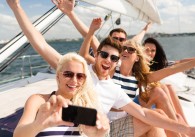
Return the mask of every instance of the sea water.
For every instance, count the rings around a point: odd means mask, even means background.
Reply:
[[[36,75],[36,73],[44,70],[48,65],[41,57],[37,55],[37,54],[31,46],[30,47],[20,58],[15,61],[4,70],[0,73],[0,85],[4,83],[10,79],[11,80],[16,80],[22,78],[28,77],[32,75]],[[158,37],[156,38],[162,45],[164,49],[167,56],[168,60],[179,60],[185,58],[195,57],[195,36],[177,36],[169,37],[171,36],[167,37]],[[71,40],[73,41],[60,40],[52,41],[48,42],[51,46],[62,54],[64,54],[70,52],[78,52],[81,44],[82,44],[83,40],[81,39],[79,40]],[[29,55],[34,55],[32,56],[29,59]]]

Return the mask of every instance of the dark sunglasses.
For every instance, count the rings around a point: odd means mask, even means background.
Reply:
[[[126,38],[116,37],[112,37],[112,38],[121,42],[127,41],[126,40]]]
[[[104,51],[98,51],[99,55],[100,53],[101,58],[105,58],[104,59],[108,58],[109,55],[110,54]],[[115,55],[110,55],[110,58],[112,62],[117,62],[119,59],[119,57]]]
[[[128,50],[126,51],[131,54],[136,52],[136,49],[131,47],[123,46],[122,47],[122,51]]]
[[[77,80],[81,81],[86,79],[86,75],[83,73],[75,73],[71,71],[66,71],[62,72],[62,73],[65,78],[72,78],[76,75]]]

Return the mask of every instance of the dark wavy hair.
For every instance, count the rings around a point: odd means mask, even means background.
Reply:
[[[156,54],[152,62],[151,63],[150,67],[151,71],[155,71],[166,67],[168,66],[168,61],[164,50],[160,43],[155,39],[151,37],[150,37],[146,39],[145,40],[143,44],[143,47],[146,43],[150,43],[155,45],[156,47]]]

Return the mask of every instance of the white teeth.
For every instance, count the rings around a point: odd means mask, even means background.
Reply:
[[[68,85],[68,87],[72,88],[76,88],[76,86],[74,86]]]

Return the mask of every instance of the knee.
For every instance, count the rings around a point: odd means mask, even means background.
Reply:
[[[153,110],[164,116],[168,117],[165,112],[161,109],[156,109],[158,108],[155,109]]]
[[[168,99],[167,95],[162,88],[158,87],[157,87],[153,89],[153,95],[156,97],[157,101],[161,102],[162,103],[167,101]]]

